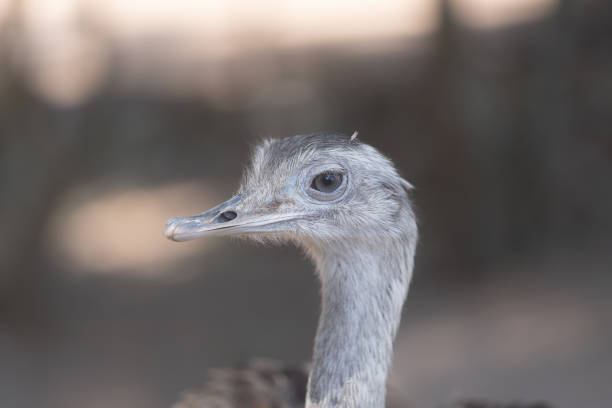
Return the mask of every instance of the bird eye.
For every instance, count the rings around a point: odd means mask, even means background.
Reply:
[[[327,171],[320,172],[310,179],[310,183],[305,191],[309,197],[317,201],[324,202],[329,202],[334,201],[343,196],[347,188],[347,179],[345,171],[331,170],[325,170]]]
[[[338,188],[342,183],[343,176],[339,173],[330,172],[326,172],[318,175],[313,178],[311,186],[312,189],[319,191],[323,193],[331,193],[338,189]]]
[[[303,192],[311,202],[326,203],[330,204],[344,197],[349,185],[350,177],[349,169],[345,166],[339,163],[328,162],[314,165],[305,168],[306,172],[300,179],[301,188]]]

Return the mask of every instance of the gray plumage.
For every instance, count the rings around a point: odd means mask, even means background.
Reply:
[[[400,177],[390,160],[370,146],[353,137],[334,133],[317,133],[278,140],[267,140],[257,147],[236,196],[221,205],[196,216],[170,219],[166,225],[165,236],[178,241],[213,235],[237,235],[265,242],[292,242],[303,248],[313,261],[321,284],[322,309],[314,345],[312,366],[306,392],[300,388],[298,369],[290,379],[286,369],[270,370],[270,363],[215,376],[204,391],[187,396],[176,408],[284,407],[331,408],[383,408],[385,403],[386,382],[392,355],[392,347],[401,317],[401,312],[412,275],[414,257],[418,236],[416,220],[408,194],[411,185]],[[228,402],[232,396],[239,395],[240,401]],[[246,402],[249,395],[254,402]]]

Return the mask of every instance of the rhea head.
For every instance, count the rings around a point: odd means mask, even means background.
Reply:
[[[276,140],[266,140],[255,149],[250,166],[246,170],[240,187],[236,195],[227,201],[205,212],[194,216],[173,218],[167,222],[164,233],[168,239],[183,241],[206,236],[237,235],[262,240],[280,241],[291,240],[304,247],[313,255],[328,246],[355,244],[365,241],[371,245],[389,238],[405,237],[408,221],[411,237],[416,240],[416,226],[410,204],[405,190],[411,188],[410,184],[400,177],[391,162],[374,148],[359,141],[356,137],[333,133],[317,133]]]

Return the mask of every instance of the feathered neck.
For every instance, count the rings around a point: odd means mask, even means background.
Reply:
[[[414,253],[417,239],[416,228],[411,212],[406,212],[401,221],[407,223],[402,233],[377,236],[350,246],[340,244],[314,250],[313,256],[321,282],[322,308],[314,346],[312,371],[309,380],[306,408],[383,408],[385,403],[386,382],[392,356],[392,345],[401,317],[401,312],[412,274]]]

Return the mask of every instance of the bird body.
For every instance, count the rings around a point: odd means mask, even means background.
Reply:
[[[308,365],[300,366],[285,365],[280,362],[267,359],[258,359],[241,366],[212,370],[211,377],[204,388],[200,390],[186,392],[180,401],[173,405],[174,408],[304,408],[309,370]]]
[[[375,149],[352,136],[325,132],[265,141],[256,148],[236,196],[209,211],[190,217],[173,218],[166,223],[165,236],[178,241],[213,235],[235,235],[266,242],[292,242],[303,248],[313,261],[321,286],[322,305],[306,390],[297,388],[305,386],[300,370],[270,369],[272,363],[229,371],[213,379],[205,391],[187,396],[176,408],[284,407],[329,408],[381,408],[385,406],[386,383],[392,356],[393,343],[401,318],[402,307],[411,281],[418,236],[416,218],[408,195],[411,185],[399,175],[391,161]]]

